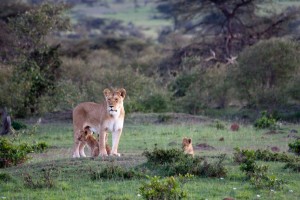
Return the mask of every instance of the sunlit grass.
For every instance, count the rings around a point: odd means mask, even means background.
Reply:
[[[136,179],[123,181],[109,180],[104,180],[91,181],[90,170],[101,170],[112,162],[123,167],[133,168],[142,164],[147,160],[141,154],[146,149],[151,150],[156,146],[164,149],[181,147],[182,137],[191,137],[195,148],[197,144],[205,143],[215,148],[215,150],[195,150],[196,155],[205,156],[215,156],[223,153],[227,154],[225,165],[228,170],[227,178],[205,178],[193,177],[184,187],[188,192],[189,199],[222,199],[226,197],[232,197],[238,199],[258,199],[257,195],[260,195],[259,199],[300,199],[300,174],[283,169],[284,163],[276,162],[257,162],[261,164],[269,165],[269,173],[288,182],[282,191],[255,190],[250,184],[243,173],[239,170],[239,166],[233,162],[233,148],[237,146],[241,148],[264,149],[276,146],[282,151],[287,151],[287,144],[294,140],[287,137],[291,128],[299,131],[299,125],[284,125],[281,134],[264,134],[269,130],[258,130],[250,125],[241,125],[239,132],[230,132],[230,122],[222,122],[225,126],[224,130],[216,129],[214,121],[203,123],[155,123],[141,124],[126,122],[120,142],[119,151],[123,155],[119,158],[112,158],[104,159],[100,157],[95,159],[89,158],[71,159],[73,142],[72,123],[41,124],[35,135],[20,135],[17,141],[31,143],[44,141],[51,147],[44,153],[31,154],[32,159],[21,165],[4,169],[0,169],[0,173],[9,173],[14,180],[7,182],[1,182],[0,196],[9,199],[104,199],[111,197],[122,199],[139,199],[138,194],[140,185],[146,179]],[[23,176],[28,173],[35,177],[41,176],[45,170],[52,170],[55,187],[51,188],[32,189],[25,187]],[[109,135],[109,142],[111,145],[111,135]],[[222,136],[225,141],[219,141]]]

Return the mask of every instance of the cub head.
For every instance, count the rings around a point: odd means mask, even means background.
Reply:
[[[119,115],[121,110],[123,107],[123,101],[126,95],[126,90],[122,88],[122,89],[113,90],[107,89],[106,88],[103,92],[106,100],[107,105],[107,109],[109,113],[109,114],[114,115]]]
[[[182,141],[182,147],[183,151],[187,153],[188,152],[191,150],[192,150],[193,146],[192,148],[192,140],[193,139],[189,138],[184,137]]]
[[[87,141],[88,137],[93,134],[92,131],[91,131],[89,126],[87,126],[83,129],[85,130],[81,130],[79,135],[78,138],[79,141]]]

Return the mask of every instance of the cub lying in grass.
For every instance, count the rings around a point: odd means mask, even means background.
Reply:
[[[83,129],[85,130],[80,131],[80,133],[78,139],[80,142],[84,142],[90,147],[91,151],[91,156],[93,157],[97,157],[99,154],[99,144],[96,139],[93,135],[93,132],[91,131],[89,126],[87,126]],[[106,150],[108,155],[110,155],[111,150],[108,144],[106,144]]]
[[[182,143],[182,148],[184,152],[184,153],[189,154],[193,156],[194,156],[194,152],[192,144],[192,140],[193,139],[189,138],[184,137]]]

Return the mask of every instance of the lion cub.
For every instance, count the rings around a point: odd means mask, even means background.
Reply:
[[[90,147],[91,151],[92,157],[97,157],[99,154],[99,144],[96,139],[93,135],[93,132],[91,131],[89,126],[87,126],[83,129],[85,130],[80,131],[80,136],[79,134],[78,140],[82,142],[86,142],[89,147]],[[108,144],[106,144],[106,150],[108,155],[110,155],[111,150]]]
[[[194,156],[194,152],[192,144],[192,140],[193,139],[189,138],[184,137],[182,141],[182,148],[184,152],[184,153],[189,154],[193,156]]]

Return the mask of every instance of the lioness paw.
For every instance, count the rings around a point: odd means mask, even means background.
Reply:
[[[112,153],[111,155],[119,157],[122,155],[119,153]]]
[[[99,156],[108,156],[108,155],[106,150],[101,150],[103,151],[100,150]]]

